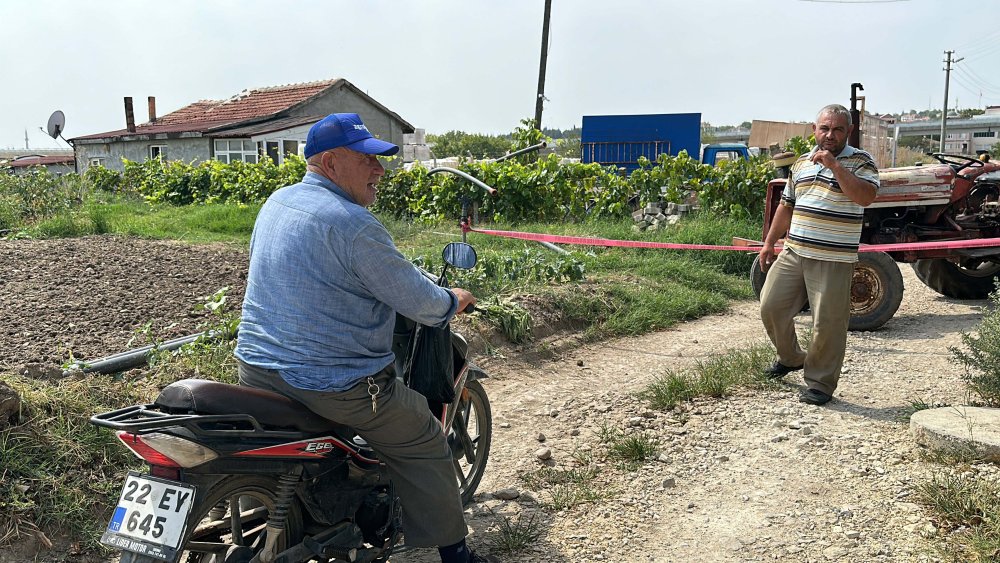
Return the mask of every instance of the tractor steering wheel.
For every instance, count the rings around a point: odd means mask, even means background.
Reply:
[[[981,167],[985,164],[978,159],[962,155],[954,155],[942,153],[930,153],[928,154],[942,163],[947,164],[955,168],[955,174],[968,167]]]

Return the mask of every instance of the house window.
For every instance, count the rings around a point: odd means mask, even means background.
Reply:
[[[95,167],[99,166],[104,167],[106,162],[106,158],[100,157],[97,157],[89,159],[89,167]]]
[[[989,138],[996,137],[996,131],[986,131],[984,132],[974,132],[973,135],[974,138]]]
[[[158,159],[166,160],[166,145],[149,145],[149,159]]]
[[[230,163],[240,161],[250,163],[256,163],[258,159],[257,145],[248,139],[218,139],[214,141],[215,154],[215,158],[224,163]]]

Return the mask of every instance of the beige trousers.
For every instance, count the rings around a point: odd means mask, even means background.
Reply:
[[[807,386],[832,395],[837,387],[844,359],[851,303],[851,286],[854,264],[804,258],[785,248],[770,267],[761,294],[761,317],[768,335],[776,349],[779,362],[790,367],[804,366],[803,377]],[[799,344],[793,319],[808,301],[813,319],[812,339],[808,351],[803,351]]]

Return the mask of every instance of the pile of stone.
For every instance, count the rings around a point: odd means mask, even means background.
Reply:
[[[643,208],[633,213],[632,216],[636,223],[633,227],[634,231],[639,232],[647,230],[652,230],[661,229],[677,223],[685,215],[694,210],[697,206],[687,203],[659,202],[661,203],[649,203]]]

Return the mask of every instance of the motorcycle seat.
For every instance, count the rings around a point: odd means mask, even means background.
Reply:
[[[248,387],[198,379],[185,379],[170,384],[161,391],[154,404],[158,407],[172,413],[195,413],[209,415],[227,415],[246,414],[251,416],[264,426],[291,429],[312,434],[354,435],[349,428],[313,413],[304,405],[279,393]]]

